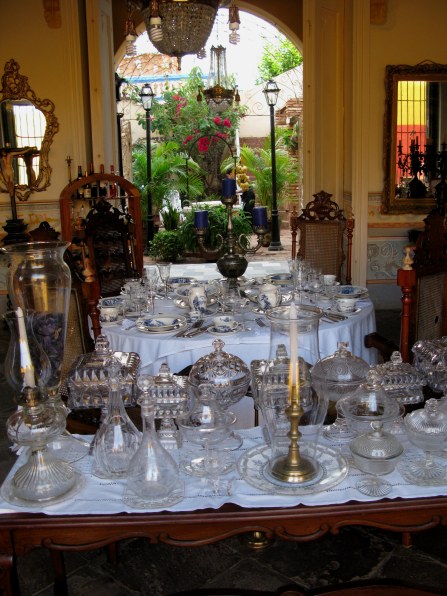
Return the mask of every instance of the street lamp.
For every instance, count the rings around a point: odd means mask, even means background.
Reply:
[[[269,80],[266,84],[263,92],[270,110],[271,147],[272,182],[272,206],[271,219],[272,223],[271,240],[268,250],[273,251],[283,250],[280,239],[280,231],[278,210],[277,203],[276,172],[275,128],[274,117],[274,106],[276,105],[278,96],[280,90],[275,81]]]
[[[148,185],[151,181],[151,134],[150,113],[152,108],[155,95],[150,84],[146,83],[142,88],[140,95],[142,105],[146,113],[146,144],[147,166],[147,179]],[[152,241],[154,236],[154,223],[152,209],[152,195],[149,187],[148,186],[147,201],[147,242]]]

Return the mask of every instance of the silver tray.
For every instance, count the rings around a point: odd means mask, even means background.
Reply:
[[[266,470],[272,454],[270,445],[261,445],[251,449],[241,456],[237,463],[238,472],[247,483],[266,493],[296,496],[313,494],[325,491],[342,482],[347,476],[349,469],[348,463],[344,456],[337,450],[326,446],[317,445],[314,457],[322,468],[322,473],[316,482],[303,485],[293,485],[270,479]],[[302,455],[313,455],[313,447],[303,444],[299,446]]]

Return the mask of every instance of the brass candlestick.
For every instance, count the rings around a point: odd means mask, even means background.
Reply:
[[[319,469],[318,465],[311,459],[301,455],[299,445],[301,434],[299,430],[299,423],[303,413],[300,401],[300,381],[298,377],[297,384],[292,386],[291,393],[290,404],[286,411],[287,416],[290,421],[290,430],[287,436],[289,437],[290,443],[287,455],[278,457],[273,463],[271,467],[271,473],[273,477],[281,481],[293,484],[306,483],[317,477]]]

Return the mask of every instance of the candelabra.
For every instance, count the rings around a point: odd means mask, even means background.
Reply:
[[[208,258],[219,257],[224,249],[224,253],[217,261],[217,266],[220,273],[232,282],[236,283],[237,278],[243,275],[249,263],[244,255],[256,253],[262,245],[264,237],[268,230],[267,225],[267,214],[266,207],[254,207],[253,212],[253,230],[258,239],[256,246],[251,246],[249,238],[243,234],[236,238],[233,227],[233,207],[236,202],[236,180],[226,178],[223,182],[223,194],[221,201],[227,210],[227,224],[225,237],[218,235],[218,245],[214,248],[206,247],[206,237],[208,230],[208,210],[196,211],[194,215],[194,229],[198,242],[200,253]]]
[[[402,141],[399,141],[397,152],[398,157],[397,166],[401,172],[403,180],[409,174],[411,179],[404,190],[400,189],[401,195],[413,198],[423,198],[431,196],[435,196],[439,207],[444,207],[447,199],[447,185],[446,181],[447,173],[447,143],[442,143],[440,151],[437,151],[435,146],[428,138],[425,147],[425,151],[421,150],[418,137],[412,139],[410,145],[408,154],[403,151]],[[439,180],[438,184],[432,187],[434,180]]]

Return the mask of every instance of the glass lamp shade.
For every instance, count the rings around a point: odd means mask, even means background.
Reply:
[[[144,111],[151,111],[155,95],[153,91],[151,86],[149,84],[145,84],[142,88],[141,92],[140,93],[140,97]]]
[[[289,409],[292,399],[296,400],[299,411],[298,429],[302,439],[315,446],[327,411],[327,394],[319,395],[312,389],[310,369],[319,359],[318,326],[322,311],[318,308],[292,305],[280,307],[270,309],[267,314],[270,324],[270,345],[268,361],[264,364],[259,392],[259,404],[266,425],[265,430],[266,437],[272,448],[273,457],[286,453],[290,443],[288,434],[291,426],[289,415]]]
[[[7,382],[11,386],[18,396],[25,386],[33,387],[37,385],[42,389],[47,383],[50,375],[51,367],[48,357],[36,339],[33,329],[33,321],[34,311],[27,310],[24,312],[20,309],[16,311],[7,311],[3,317],[9,328],[10,334],[10,340],[4,364],[4,372]]]
[[[8,272],[8,292],[14,311],[19,307],[24,311],[34,309],[33,322],[33,329],[35,337],[47,355],[51,365],[50,375],[45,388],[45,392],[48,398],[53,399],[59,395],[59,391],[64,353],[71,286],[71,271],[62,256],[70,243],[55,241],[53,242],[34,242],[10,245],[2,249],[8,256],[10,260],[10,266]]]
[[[266,84],[263,92],[265,96],[267,103],[269,107],[273,107],[276,105],[278,97],[280,90],[277,85],[275,81],[269,80]]]

